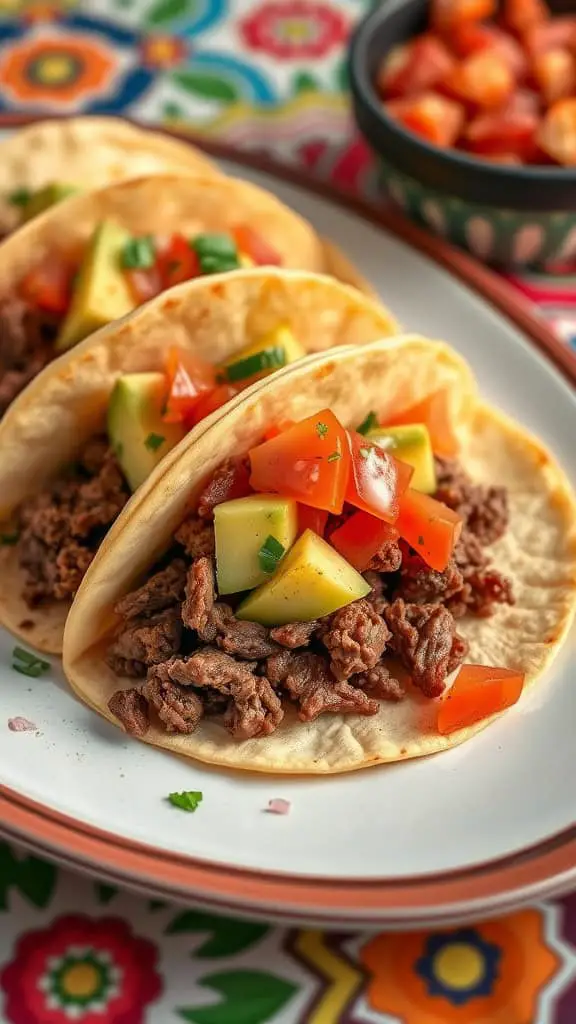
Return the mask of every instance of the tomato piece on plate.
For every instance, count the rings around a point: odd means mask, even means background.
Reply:
[[[241,386],[225,383],[203,393],[193,405],[185,417],[185,423],[188,429],[190,429],[197,424],[216,411],[221,408],[239,394],[242,389]]]
[[[385,106],[389,114],[406,128],[421,136],[427,141],[439,146],[448,147],[453,146],[461,132],[465,118],[465,111],[461,104],[435,93],[430,92],[411,99],[389,101]]]
[[[470,22],[465,22],[456,26],[450,36],[450,44],[459,57],[465,58],[482,51],[492,51],[498,53],[508,64],[517,81],[523,80],[528,70],[528,63],[526,55],[519,42],[512,36],[495,25],[481,24]]]
[[[362,572],[368,569],[373,558],[383,547],[386,543],[398,541],[399,535],[398,530],[390,524],[363,511],[357,511],[330,535],[329,542],[353,567]]]
[[[538,134],[537,140],[543,151],[559,163],[566,166],[576,166],[576,97],[559,101],[550,107],[541,124]]]
[[[566,49],[552,49],[540,53],[534,57],[532,66],[535,80],[538,84],[546,105],[551,105],[557,101],[574,95],[576,91],[576,58]]]
[[[162,290],[162,284],[158,268],[155,264],[154,266],[148,269],[128,269],[124,270],[131,292],[135,301],[139,305],[150,300],[160,294]]]
[[[503,23],[508,29],[521,37],[533,27],[547,21],[550,17],[550,11],[544,0],[504,0],[502,17]]]
[[[435,454],[446,457],[453,457],[458,454],[459,446],[452,423],[450,415],[449,397],[447,389],[442,388],[428,396],[420,402],[398,412],[381,424],[383,426],[390,426],[422,423],[427,427],[430,437],[432,448]]]
[[[553,19],[536,24],[525,32],[523,39],[525,48],[529,55],[534,56],[549,50],[562,49],[573,50],[576,46],[576,17],[572,16],[554,17]]]
[[[174,234],[165,246],[160,244],[157,248],[156,263],[163,290],[201,275],[200,261],[197,254],[192,248],[186,238],[180,234]]]
[[[470,122],[465,131],[465,146],[476,154],[495,156],[504,154],[515,157],[519,163],[529,159],[534,150],[535,137],[539,122],[538,116],[531,114],[514,114],[504,111],[479,115]]]
[[[478,22],[488,18],[496,13],[496,0],[432,0],[431,11],[431,23],[433,28],[441,33],[449,33],[454,26],[465,22]]]
[[[384,59],[377,75],[376,82],[378,90],[383,98],[399,98],[420,93],[431,89],[450,73],[455,63],[454,58],[443,41],[430,33],[426,33],[404,44],[394,47]]]
[[[437,729],[443,735],[448,735],[458,730],[472,725],[517,703],[522,693],[525,678],[524,674],[510,669],[465,664],[461,668],[455,682],[438,706]]]
[[[384,449],[355,431],[348,431],[348,437],[351,460],[349,477],[346,492],[346,502],[392,524],[398,516],[400,499],[408,487],[414,472],[413,467],[398,460]]]
[[[64,315],[68,310],[72,296],[74,271],[70,265],[57,260],[39,265],[28,272],[18,286],[18,292],[22,298],[32,306],[56,315]]]
[[[276,437],[250,450],[249,454],[251,465],[251,485],[258,492],[277,492],[313,507],[340,514],[343,507],[350,467],[350,454],[346,432],[330,409],[324,409],[291,427]]]
[[[273,265],[282,266],[282,257],[260,234],[249,225],[242,224],[232,228],[232,235],[236,243],[239,254],[247,256],[257,265],[269,266]]]
[[[510,97],[515,87],[515,77],[507,61],[496,50],[485,50],[474,54],[458,64],[451,74],[444,80],[443,86],[449,94],[462,102],[483,109],[489,109],[502,106]]]
[[[442,503],[427,495],[409,488],[400,500],[400,510],[395,525],[400,534],[431,568],[441,572],[445,570],[452,555],[462,529],[462,517]]]
[[[215,389],[215,367],[189,352],[173,345],[169,350],[166,360],[166,370],[168,381],[168,397],[166,403],[166,409],[163,417],[166,422],[183,422],[187,420],[195,408],[201,396],[206,392]]]
[[[321,537],[324,537],[325,530],[328,518],[328,511],[312,507],[298,502],[298,535],[302,535],[308,528]]]

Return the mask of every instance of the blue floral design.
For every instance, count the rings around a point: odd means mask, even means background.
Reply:
[[[263,106],[274,106],[278,101],[278,95],[273,83],[260,70],[246,62],[226,54],[205,51],[195,53],[187,65],[187,69],[215,75],[213,76],[224,80],[228,79],[248,101]],[[185,30],[180,34],[186,37],[189,33]]]
[[[442,997],[455,1006],[464,1005],[474,998],[491,996],[498,978],[498,970],[503,951],[495,945],[484,940],[478,931],[472,928],[466,928],[447,933],[433,934],[427,938],[424,949],[424,955],[415,962],[415,972],[424,980],[429,996]],[[465,988],[451,986],[437,974],[437,959],[442,952],[457,945],[471,947],[480,957],[484,971],[476,982]]]

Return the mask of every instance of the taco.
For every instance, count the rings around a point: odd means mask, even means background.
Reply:
[[[532,685],[561,645],[576,601],[576,521],[574,499],[563,473],[537,440],[481,400],[468,366],[447,345],[408,335],[314,357],[284,371],[241,400],[144,486],[139,502],[119,518],[83,581],[66,627],[63,668],[77,696],[108,719],[154,745],[202,761],[232,768],[284,773],[342,772],[441,751],[471,737]]]
[[[318,272],[327,267],[323,244],[310,225],[272,195],[250,183],[228,178],[160,174],[117,184],[67,200],[25,226],[0,245],[0,417],[23,388],[50,361],[105,324],[120,317],[162,291],[186,280],[249,265],[272,265]]]
[[[342,344],[363,344],[391,332],[391,319],[379,305],[332,278],[276,269],[252,269],[199,278],[154,299],[127,318],[100,330],[48,366],[13,404],[0,425],[0,516],[5,523],[0,559],[3,586],[0,598],[0,622],[46,651],[60,652],[64,619],[83,574],[111,523],[160,460],[169,462],[178,443],[189,433],[194,437],[246,388],[262,386],[263,378],[307,354]]]
[[[216,164],[194,146],[166,135],[136,126],[115,117],[83,117],[40,121],[20,129],[0,144],[0,236],[4,236],[50,207],[77,192],[99,188],[120,180],[170,171],[182,173],[189,172],[217,176],[222,174]]]

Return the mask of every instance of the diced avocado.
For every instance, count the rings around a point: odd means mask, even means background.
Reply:
[[[221,368],[222,372],[230,382],[245,380],[255,381],[264,377],[278,369],[302,358],[306,355],[304,348],[295,337],[291,329],[286,325],[279,325],[255,342],[250,343],[225,362]]]
[[[130,487],[134,491],[140,486],[166,454],[182,439],[186,432],[182,424],[165,423],[162,418],[162,410],[166,395],[166,377],[161,373],[136,373],[120,377],[116,383],[109,400],[107,425],[109,439]]]
[[[414,467],[414,474],[411,481],[411,488],[429,494],[436,492],[436,478],[433,453],[429,433],[425,424],[412,424],[387,427],[379,427],[368,432],[367,437],[390,452],[400,460]]]
[[[286,551],[293,545],[297,532],[297,503],[293,500],[274,495],[257,494],[225,502],[215,507],[214,514],[218,593],[223,594],[236,593],[257,587],[270,577],[261,567],[259,553],[268,538],[273,536]]]
[[[366,595],[371,590],[365,579],[330,545],[311,530],[306,530],[280,563],[273,577],[248,596],[236,611],[237,618],[255,621],[267,626],[281,625],[296,621],[310,621],[324,616]]]
[[[112,221],[103,221],[97,226],[85,252],[74,289],[71,305],[55,345],[58,351],[64,351],[104,325],[123,316],[134,308],[136,304],[121,266],[121,254],[131,235]]]
[[[75,186],[69,185],[62,183],[52,183],[32,193],[30,197],[23,208],[22,215],[24,222],[32,219],[59,202],[80,190]]]

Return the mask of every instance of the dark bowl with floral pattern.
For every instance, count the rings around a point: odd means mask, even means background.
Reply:
[[[576,169],[549,165],[516,167],[490,163],[455,149],[440,148],[409,132],[387,114],[374,86],[377,69],[381,60],[392,48],[425,30],[429,0],[385,0],[360,22],[351,41],[349,56],[349,74],[355,117],[361,133],[378,157],[383,187],[393,201],[411,219],[473,254],[484,262],[503,267],[529,266],[545,270],[576,258]],[[550,5],[556,14],[574,13],[573,0],[553,0]]]

